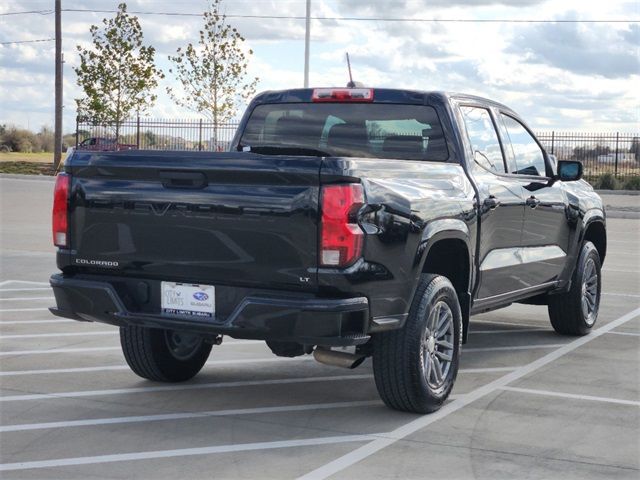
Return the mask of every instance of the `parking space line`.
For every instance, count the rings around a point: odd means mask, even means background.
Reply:
[[[468,333],[471,334],[502,334],[515,333],[534,332],[551,331],[550,329],[542,328],[532,328],[530,329],[519,329],[497,330],[475,330],[470,329]]]
[[[41,307],[43,308],[26,308],[6,309],[0,309],[0,312],[17,312],[38,311],[49,311],[49,309],[47,308]]]
[[[489,320],[481,319],[472,319],[470,323],[470,331],[471,333],[471,328],[474,323],[480,323],[496,325],[500,326],[504,325],[508,325],[520,327],[525,327],[532,328],[540,326],[530,323],[517,323],[513,322]]]
[[[0,293],[7,292],[13,292],[34,291],[51,291],[51,287],[34,287],[32,288],[11,288],[3,289],[5,288],[0,289]]]
[[[611,403],[625,405],[637,406],[640,407],[640,401],[634,401],[618,399],[607,397],[592,396],[586,395],[565,393],[542,390],[511,387],[504,386],[499,389],[514,392],[547,396],[593,401]]]
[[[357,401],[311,404],[268,407],[263,407],[196,412],[185,412],[136,416],[128,416],[109,418],[85,419],[77,420],[0,426],[0,433],[4,433],[20,431],[91,426],[151,422],[158,421],[185,420],[198,418],[261,414],[315,410],[324,410],[372,406],[384,404],[379,400],[371,401]]]
[[[111,351],[120,350],[121,346],[115,346],[111,347],[92,347],[70,348],[58,348],[54,347],[50,349],[5,351],[0,352],[0,356],[27,355],[75,353],[83,353],[103,351]],[[231,346],[254,345],[262,344],[264,342],[253,340],[233,340],[235,341],[224,342],[219,346]],[[84,336],[90,336],[92,333],[83,333]],[[51,334],[51,336],[63,336],[59,334]],[[117,337],[117,329],[113,332]]]
[[[132,394],[141,393],[149,393],[173,391],[185,391],[207,389],[228,388],[252,386],[280,385],[289,384],[325,382],[351,380],[361,380],[374,378],[371,374],[362,374],[360,375],[353,374],[349,375],[343,375],[316,377],[305,377],[285,378],[269,380],[260,380],[225,382],[196,384],[168,385],[114,389],[52,393],[45,393],[21,395],[0,396],[0,402],[29,401],[36,400],[40,401],[70,398],[76,398]]]
[[[82,367],[51,369],[20,370],[10,371],[0,371],[0,377],[25,376],[42,374],[46,375],[55,374],[78,373],[92,373],[106,371],[130,370],[129,365],[108,365],[106,366]],[[293,358],[272,356],[272,357],[245,359],[223,360],[213,360],[206,362],[206,366],[219,365],[229,365],[259,363],[286,362],[297,361],[311,361],[315,359],[311,356],[297,357]],[[511,371],[520,367],[488,367],[486,368],[477,368],[459,369],[459,373],[494,373]]]
[[[5,325],[12,325],[33,324],[43,324],[68,323],[73,322],[80,323],[76,321],[68,319],[45,319],[41,320],[32,320],[10,321],[0,321],[0,326]],[[86,322],[89,323],[91,322]]]
[[[121,350],[121,347],[117,347],[95,347],[73,348],[55,348],[43,350],[32,350],[10,351],[6,351],[0,352],[0,356],[27,355],[47,354],[56,353],[84,353],[106,351],[110,351]]]
[[[31,375],[46,374],[87,373],[92,373],[106,371],[131,370],[128,365],[115,365],[111,366],[81,367],[70,368],[50,369],[24,370],[10,371],[0,372],[0,377],[20,376]],[[313,360],[313,357],[309,356],[307,357],[286,358],[284,357],[273,357],[246,359],[220,360],[213,360],[206,362],[206,366],[219,365],[227,365],[276,362],[307,361]]]
[[[472,352],[495,351],[527,350],[535,349],[556,348],[561,347],[567,344],[535,344],[533,345],[504,346],[496,347],[486,347],[464,348],[463,346],[462,352]]]
[[[48,296],[46,297],[20,297],[4,298],[0,298],[0,301],[26,301],[43,300],[47,300],[51,301],[55,300],[55,297]]]
[[[13,283],[23,284],[30,285],[45,285],[50,286],[49,282],[26,281],[23,280],[7,280],[0,282],[0,286],[2,286]]]
[[[634,298],[640,298],[640,295],[636,294],[632,294],[614,293],[604,292],[601,294],[609,296],[616,296]]]
[[[638,273],[637,270],[630,270],[620,269],[608,268],[604,267],[606,268],[601,269],[605,272],[628,273],[632,273],[636,274]]]
[[[89,336],[95,336],[106,335],[117,336],[119,332],[116,328],[112,330],[105,331],[85,332],[73,332],[51,333],[26,334],[6,335],[0,335],[0,340],[22,339],[37,338],[51,338],[66,337]]]
[[[633,336],[640,337],[640,333],[632,332],[624,332],[614,331],[610,331],[609,334],[621,335],[626,336]]]
[[[413,434],[459,410],[481,398],[547,365],[580,347],[594,340],[640,315],[640,307],[594,330],[588,335],[580,337],[547,354],[540,358],[480,387],[444,406],[438,411],[409,422],[346,454],[302,476],[297,480],[318,480],[325,479],[375,454],[381,450]]]
[[[263,442],[211,446],[205,447],[141,452],[81,457],[56,459],[52,460],[34,461],[0,464],[0,471],[10,471],[68,466],[88,465],[139,460],[161,459],[179,457],[262,450],[310,446],[356,442],[366,442],[374,439],[375,435],[344,435],[339,436],[312,438],[281,441]]]

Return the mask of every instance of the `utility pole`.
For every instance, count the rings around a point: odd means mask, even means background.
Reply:
[[[55,106],[54,145],[54,170],[57,170],[61,160],[62,140],[62,117],[63,101],[62,97],[63,93],[62,67],[61,24],[61,0],[55,0]]]
[[[306,12],[305,25],[306,29],[305,34],[305,52],[304,75],[304,88],[309,88],[309,59],[310,37],[310,20],[311,0],[306,0]]]

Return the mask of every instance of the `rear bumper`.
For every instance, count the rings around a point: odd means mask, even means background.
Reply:
[[[56,301],[56,307],[49,310],[55,315],[82,321],[95,321],[120,326],[135,325],[153,328],[170,329],[207,336],[228,335],[237,338],[288,341],[312,345],[339,346],[358,345],[368,342],[369,307],[367,298],[363,297],[341,299],[321,298],[308,293],[251,290],[229,287],[216,287],[216,310],[216,319],[206,319],[162,314],[159,308],[160,282],[136,279],[103,278],[96,276],[67,276],[56,274],[50,278]]]

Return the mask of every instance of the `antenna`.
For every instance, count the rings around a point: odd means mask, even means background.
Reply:
[[[346,59],[348,68],[349,78],[349,82],[347,83],[347,87],[350,88],[355,88],[356,86],[355,82],[353,81],[351,67],[350,61],[349,54],[350,53],[346,52]]]

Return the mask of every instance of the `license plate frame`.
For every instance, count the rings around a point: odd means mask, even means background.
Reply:
[[[215,286],[210,285],[194,284],[175,282],[167,282],[163,281],[161,284],[161,312],[165,315],[210,319],[215,319]]]

